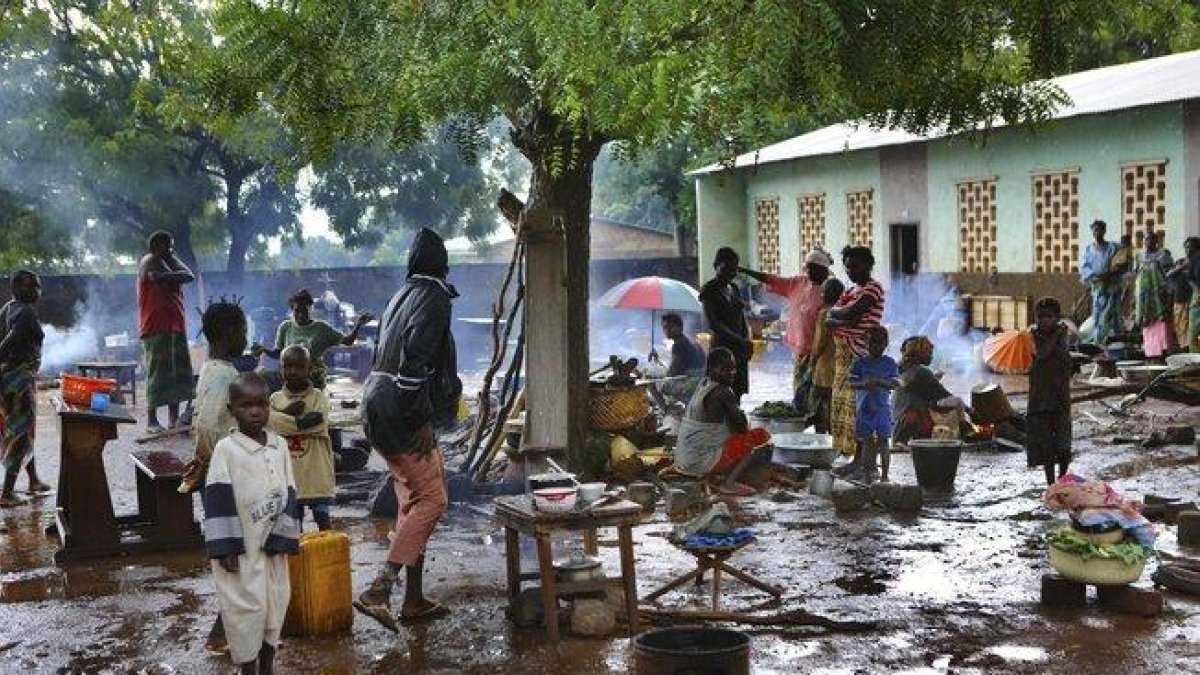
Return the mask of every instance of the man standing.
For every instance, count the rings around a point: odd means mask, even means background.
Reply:
[[[722,247],[715,253],[714,262],[715,277],[704,284],[699,294],[705,319],[712,334],[712,348],[725,347],[736,357],[736,373],[732,387],[739,397],[748,392],[748,366],[753,350],[749,328],[745,318],[745,305],[738,290],[732,283],[738,272],[739,256],[732,248]]]
[[[1093,340],[1096,345],[1104,346],[1110,337],[1122,330],[1121,304],[1122,292],[1121,276],[1123,271],[1113,269],[1113,258],[1118,250],[1117,243],[1105,241],[1106,229],[1106,222],[1097,219],[1090,226],[1095,240],[1086,247],[1080,269],[1082,282],[1090,287],[1092,300]]]
[[[182,285],[193,282],[195,278],[191,270],[174,255],[172,235],[164,231],[158,231],[150,236],[148,243],[149,252],[140,260],[137,287],[140,335],[145,353],[147,377],[147,432],[160,434],[163,430],[157,416],[157,407],[167,406],[169,427],[175,427],[179,420],[179,405],[194,398],[194,383],[186,333]]]
[[[392,630],[398,630],[390,608],[390,594],[401,570],[405,572],[405,594],[399,617],[402,623],[444,616],[446,607],[423,596],[423,558],[428,540],[448,503],[442,454],[438,448],[435,429],[453,420],[462,388],[457,372],[456,351],[451,329],[451,303],[458,293],[446,281],[449,260],[442,238],[424,227],[414,239],[408,261],[406,284],[390,300],[383,315],[372,370],[363,388],[365,431],[373,447],[383,456],[393,477],[399,509],[387,562],[371,585],[354,603],[356,608]]]
[[[814,407],[809,403],[812,384],[812,370],[809,357],[812,350],[817,316],[823,305],[821,287],[830,274],[833,258],[820,247],[814,247],[805,258],[804,274],[792,277],[786,277],[740,268],[740,271],[765,284],[768,291],[776,295],[786,298],[788,306],[786,341],[794,355],[793,385],[794,391],[793,405],[803,415],[808,415]]]

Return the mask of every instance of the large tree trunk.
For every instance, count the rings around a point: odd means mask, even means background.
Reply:
[[[244,179],[242,175],[226,168],[226,207],[225,220],[230,239],[230,246],[226,269],[226,283],[230,292],[243,292],[242,287],[248,250],[253,238],[240,203],[241,189]]]
[[[578,468],[587,433],[589,352],[588,323],[589,228],[593,162],[603,143],[568,132],[555,118],[545,112],[536,115],[527,127],[513,131],[514,143],[533,164],[530,192],[526,206],[525,223],[528,244],[526,262],[526,393],[527,413],[526,436],[529,445],[563,447],[568,449],[568,463]]]

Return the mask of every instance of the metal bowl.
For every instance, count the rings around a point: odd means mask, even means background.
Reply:
[[[772,463],[785,465],[794,464],[800,464],[818,468],[829,468],[837,456],[837,452],[833,445],[833,437],[827,434],[803,433],[788,432],[774,435],[772,441],[774,448],[772,459]]]

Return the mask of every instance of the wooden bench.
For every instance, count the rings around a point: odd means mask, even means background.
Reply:
[[[185,462],[173,453],[162,451],[141,451],[130,453],[136,469],[136,486],[138,502],[138,512],[133,515],[121,517],[122,524],[135,527],[148,546],[161,550],[196,547],[204,543],[200,528],[195,521],[193,513],[193,500],[191,494],[180,494],[178,490],[185,472]]]

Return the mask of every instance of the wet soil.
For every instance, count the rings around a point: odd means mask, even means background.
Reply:
[[[730,562],[787,589],[778,611],[801,608],[837,619],[880,621],[879,629],[863,634],[838,634],[815,628],[749,628],[754,673],[1044,673],[1200,673],[1200,599],[1168,593],[1166,615],[1153,619],[1127,617],[1092,606],[1080,611],[1049,611],[1038,606],[1039,577],[1049,570],[1041,537],[1062,519],[1041,509],[1042,472],[1025,469],[1023,454],[980,452],[963,455],[954,495],[927,504],[919,515],[900,517],[875,509],[839,517],[826,501],[798,491],[786,502],[764,495],[731,503],[739,521],[759,531],[760,540]],[[0,673],[230,673],[228,658],[208,656],[202,645],[217,608],[206,562],[198,551],[55,565],[55,541],[43,534],[54,506],[52,497],[0,512]],[[427,560],[427,592],[452,608],[451,617],[392,634],[359,616],[350,635],[286,640],[278,658],[282,673],[600,673],[629,671],[633,646],[625,635],[603,640],[567,639],[556,649],[546,645],[541,629],[516,629],[505,617],[503,534],[486,518],[487,503],[453,507],[432,541]],[[1090,439],[1097,426],[1080,413],[1089,412],[1105,425],[1114,420],[1098,404],[1077,405],[1076,471],[1100,474],[1134,497],[1150,494],[1198,499],[1200,473],[1194,446],[1170,446],[1150,450],[1107,444],[1114,430]],[[670,547],[664,537],[670,526],[660,510],[635,531],[639,591],[643,594],[689,569],[690,558]],[[360,504],[334,509],[335,526],[350,533],[355,591],[364,589],[384,558],[389,523],[368,517]],[[105,455],[117,512],[132,511],[136,500],[129,454],[138,430],[127,426]],[[1197,424],[1198,413],[1151,401],[1119,435],[1134,435],[1167,422]],[[40,400],[38,459],[46,479],[56,479],[58,434],[46,394]],[[753,373],[760,398],[784,398],[784,369],[767,365]],[[726,582],[721,606],[730,610],[759,604],[767,597],[736,582]],[[666,607],[704,607],[709,601],[708,589],[688,586],[659,600]],[[601,532],[601,556],[608,574],[619,570],[614,532]],[[915,482],[908,454],[893,457],[894,481]],[[1169,554],[1200,554],[1176,547],[1174,527],[1164,525],[1160,545]],[[188,454],[187,437],[162,440],[153,447]],[[524,569],[534,569],[536,557],[530,541],[521,542]],[[576,542],[562,539],[555,546],[563,556]],[[1150,563],[1140,585],[1149,584]]]

